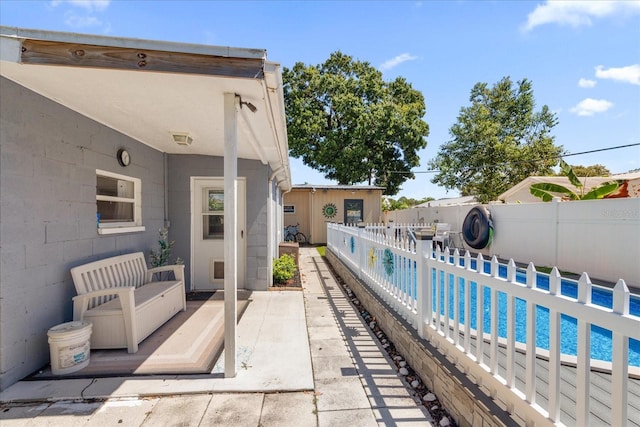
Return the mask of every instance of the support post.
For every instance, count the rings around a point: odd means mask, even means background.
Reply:
[[[236,97],[235,93],[224,93],[224,100],[224,355],[224,378],[236,377],[237,372],[237,244],[238,235],[237,214],[237,120]]]

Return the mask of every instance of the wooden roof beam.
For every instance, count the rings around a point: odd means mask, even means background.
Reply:
[[[243,58],[143,49],[103,46],[65,42],[22,39],[20,62],[24,64],[55,65],[62,66],[164,72],[258,79],[262,79],[264,75],[264,59],[256,58]]]

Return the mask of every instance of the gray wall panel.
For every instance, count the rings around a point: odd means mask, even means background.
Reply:
[[[171,223],[170,233],[170,239],[175,241],[173,254],[184,259],[188,290],[190,287],[190,272],[191,266],[190,253],[191,249],[190,184],[191,177],[223,177],[223,159],[218,157],[211,157],[195,155],[169,155],[169,219]],[[238,176],[246,178],[247,204],[246,211],[247,229],[247,285],[238,284],[240,288],[259,290],[265,290],[268,286],[264,271],[258,274],[258,265],[265,265],[267,256],[266,232],[269,168],[257,161],[239,159],[238,164]]]
[[[72,319],[72,297],[76,295],[69,268],[95,260],[124,253],[143,251],[148,256],[150,249],[157,249],[158,231],[170,220],[169,239],[175,241],[171,262],[178,256],[185,260],[188,286],[190,262],[190,176],[223,176],[223,158],[192,155],[166,155],[64,107],[6,79],[0,78],[0,221],[0,391],[49,363],[48,328]],[[270,283],[270,263],[266,237],[270,169],[259,161],[239,160],[237,173],[247,179],[247,282],[238,286],[263,291]],[[95,169],[100,169],[142,179],[142,214],[146,232],[101,236],[96,233]],[[124,169],[117,163],[116,152],[122,146],[131,153],[132,164]],[[280,208],[280,199],[274,190],[274,203]],[[168,203],[168,218],[165,218],[165,203]],[[164,175],[166,161],[168,176]],[[165,177],[167,189],[165,201]]]
[[[71,298],[76,294],[69,272],[70,268],[93,260],[129,252],[142,251],[148,254],[150,249],[157,247],[158,229],[164,225],[163,154],[5,79],[0,79],[0,261],[0,391],[50,362],[47,332],[49,328],[72,319]],[[142,179],[143,224],[146,232],[111,236],[98,236],[96,229],[95,172],[97,168]],[[126,147],[132,155],[132,164],[126,168],[120,167],[115,157],[119,147]]]

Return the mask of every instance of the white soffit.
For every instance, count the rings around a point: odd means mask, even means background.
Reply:
[[[24,30],[0,27],[0,74],[5,77],[96,121],[163,152],[181,154],[223,155],[223,93],[236,93],[257,107],[255,114],[243,106],[238,113],[238,157],[257,160],[270,165],[275,170],[284,167],[284,173],[280,180],[290,183],[290,177],[281,75],[279,65],[265,62],[264,76],[258,78],[234,77],[189,73],[55,65],[25,64],[20,61],[21,42],[13,34],[36,36],[40,39],[88,44],[101,42],[101,46],[120,46],[139,49],[150,48],[160,51],[201,54],[235,54],[242,58],[264,58],[264,51],[257,49],[240,49],[92,36]],[[188,132],[193,139],[192,146],[176,145],[170,135],[174,131]]]

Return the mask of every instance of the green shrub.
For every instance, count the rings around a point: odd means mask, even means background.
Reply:
[[[275,283],[283,283],[293,278],[297,268],[294,257],[289,254],[282,254],[279,258],[274,260],[273,269],[273,278]]]

